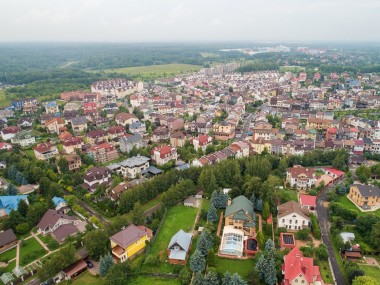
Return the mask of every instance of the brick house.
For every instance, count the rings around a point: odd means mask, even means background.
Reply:
[[[162,165],[172,160],[177,161],[178,157],[177,151],[175,147],[170,146],[166,145],[162,145],[156,147],[151,150],[151,155],[152,161],[159,165]]]

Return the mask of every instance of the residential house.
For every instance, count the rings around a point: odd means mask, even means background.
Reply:
[[[137,254],[141,252],[145,249],[147,242],[151,240],[152,236],[152,231],[144,226],[137,226],[133,224],[130,225],[114,235],[110,237],[111,246],[113,258],[118,262],[124,262],[127,260],[133,258]]]
[[[13,146],[12,148],[12,144],[4,142],[0,142],[0,150],[5,150],[9,151],[12,150]]]
[[[109,141],[117,139],[124,136],[125,132],[125,127],[121,126],[111,126],[107,131],[108,135],[108,139]]]
[[[281,284],[284,285],[296,285],[300,284],[311,285],[323,285],[325,284],[321,276],[319,266],[314,265],[313,258],[308,257],[304,257],[301,251],[295,246],[288,254],[284,256],[284,263],[282,266],[282,271],[284,278]]]
[[[63,158],[66,159],[67,163],[68,163],[68,167],[69,171],[74,171],[80,168],[82,164],[81,157],[79,155],[75,154],[67,154],[63,155]]]
[[[185,232],[181,229],[172,237],[167,248],[168,254],[168,262],[171,264],[178,264],[185,265],[191,248],[192,239],[193,235],[192,233],[187,233]]]
[[[227,121],[223,121],[223,122],[215,124],[214,123],[213,130],[214,138],[221,141],[225,141],[231,139],[235,137],[235,126],[226,122]]]
[[[87,123],[87,118],[84,116],[80,116],[78,117],[74,117],[71,119],[71,123],[72,129],[74,132],[75,133],[80,133],[87,130],[88,126]]]
[[[133,123],[129,125],[129,131],[133,134],[137,134],[144,135],[142,134],[146,133],[146,127],[145,123],[138,121],[137,122],[133,122]]]
[[[45,126],[49,132],[49,133],[53,134],[57,134],[59,135],[64,129],[65,131],[65,123],[63,119],[59,117],[56,117],[46,121]]]
[[[40,221],[37,226],[38,228],[38,232],[43,235],[51,234],[51,236],[61,243],[65,241],[69,236],[73,236],[80,232],[84,232],[86,223],[80,220],[74,216],[69,216],[65,214],[60,214],[57,210],[48,209]]]
[[[55,210],[60,214],[66,214],[70,211],[70,207],[68,207],[67,201],[63,198],[62,197],[54,196],[52,199],[53,203],[55,207]]]
[[[312,168],[303,167],[299,165],[295,165],[294,167],[290,168],[288,168],[286,182],[290,184],[291,187],[295,187],[299,190],[304,190],[309,189],[314,185],[316,184],[316,169]]]
[[[11,127],[6,127],[1,130],[1,134],[2,138],[4,141],[11,140],[15,135],[21,131],[21,128],[17,126],[9,126]]]
[[[134,147],[137,149],[144,147],[146,145],[141,135],[140,134],[136,134],[134,135],[130,135],[122,137],[119,141],[120,149],[121,152],[130,152]]]
[[[121,167],[121,174],[125,177],[132,179],[136,178],[137,176],[141,176],[143,171],[149,168],[149,162],[150,158],[143,156],[139,156],[139,155],[127,159],[120,163]]]
[[[93,146],[89,149],[87,153],[91,157],[97,162],[98,162],[102,163],[111,161],[117,159],[119,156],[116,148],[112,145],[106,142],[98,145]]]
[[[184,120],[185,119],[172,117],[167,119],[167,125],[170,132],[174,131],[178,131],[184,128]]]
[[[170,135],[169,130],[167,126],[161,126],[157,128],[153,131],[152,141],[155,142],[162,142],[168,140]]]
[[[106,167],[101,167],[95,167],[88,169],[84,175],[84,182],[83,187],[93,192],[96,190],[97,186],[103,186],[107,187],[110,185],[111,181],[111,171]]]
[[[232,143],[230,147],[235,154],[235,158],[241,158],[248,157],[250,154],[250,146],[248,143],[241,141],[237,142]]]
[[[31,128],[33,124],[33,119],[31,118],[25,117],[23,117],[18,120],[17,125],[18,126],[22,129],[31,129]]]
[[[17,237],[15,235],[12,229],[10,229],[0,232],[0,253],[1,253],[10,249],[16,246],[18,243]]]
[[[367,210],[371,208],[371,207],[380,206],[380,188],[376,186],[372,185],[353,184],[350,187],[348,198],[356,204],[357,206]]]
[[[87,136],[87,141],[88,143],[93,145],[98,143],[107,142],[108,137],[108,133],[106,131],[102,130],[94,130],[88,132],[86,138]]]
[[[236,229],[239,229],[243,231],[245,236],[249,236],[251,237],[255,236],[256,230],[256,218],[255,214],[253,210],[253,203],[243,195],[240,195],[232,200],[232,202],[226,207],[225,214],[225,226],[232,226]]]
[[[163,165],[168,162],[172,160],[177,161],[178,157],[177,151],[175,147],[170,146],[166,145],[162,145],[156,147],[151,150],[151,155],[152,161],[153,161],[158,165]]]
[[[310,218],[310,212],[307,208],[303,208],[300,204],[294,201],[290,201],[282,204],[277,207],[278,211],[277,217],[278,221],[278,226],[279,228],[283,227],[289,230],[294,230],[296,231],[304,228],[308,228],[311,221]]]
[[[37,145],[33,148],[36,159],[43,160],[49,160],[49,159],[57,156],[58,154],[58,150],[57,146],[54,145],[49,142],[45,143],[41,143]]]
[[[193,139],[192,138],[192,143],[194,147],[194,148],[197,152],[199,148],[200,149],[204,152],[206,151],[207,146],[212,145],[212,137],[207,135],[197,135],[199,136]]]
[[[59,108],[56,102],[55,101],[52,101],[44,103],[45,110],[46,114],[55,114],[59,113]]]
[[[121,125],[125,127],[126,125],[130,125],[135,122],[137,122],[139,121],[137,117],[133,114],[130,114],[128,113],[123,112],[118,114],[115,117],[115,122],[119,125]]]
[[[331,120],[315,118],[311,117],[312,118],[308,118],[307,121],[306,127],[307,129],[326,130],[330,128],[338,128],[340,123],[334,120]]]
[[[134,179],[128,182],[123,182],[113,188],[110,192],[110,196],[111,200],[116,201],[118,201],[120,198],[121,194],[137,185],[144,183],[147,180],[144,178],[140,178],[138,179]]]
[[[69,137],[62,141],[63,150],[66,154],[70,154],[75,152],[76,149],[81,149],[83,145],[83,141],[81,137]]]
[[[177,131],[170,134],[170,145],[174,146],[175,147],[182,147],[184,146],[186,141],[188,137],[187,136],[184,132],[178,131]]]
[[[35,144],[35,137],[31,131],[23,130],[18,133],[11,139],[11,143],[20,145],[22,147],[27,147],[32,145]]]
[[[302,194],[299,196],[299,200],[302,207],[314,212],[316,211],[316,202],[317,198],[318,197],[309,195]]]

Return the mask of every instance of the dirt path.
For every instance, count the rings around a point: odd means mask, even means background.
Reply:
[[[20,253],[20,242],[18,242],[16,249],[16,267],[20,266],[19,265],[19,261],[20,257],[19,259]]]
[[[31,232],[32,236],[38,241],[45,250],[49,253],[51,252],[49,248],[45,245],[46,244],[42,242],[37,235],[33,232]]]

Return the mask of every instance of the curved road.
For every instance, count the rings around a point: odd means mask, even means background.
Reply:
[[[317,208],[316,208],[318,220],[320,227],[323,242],[326,246],[329,253],[329,258],[335,278],[335,284],[342,285],[346,284],[345,280],[339,268],[334,252],[332,244],[330,237],[330,223],[328,217],[328,209],[323,206],[323,204],[327,199],[327,193],[331,191],[337,184],[342,182],[345,180],[340,180],[339,182],[335,183],[328,187],[321,193],[317,199]]]

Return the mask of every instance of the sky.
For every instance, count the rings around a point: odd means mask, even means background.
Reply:
[[[236,41],[286,42],[310,42],[333,41],[364,42],[380,42],[380,0],[0,0],[0,42],[11,42],[129,42]]]

